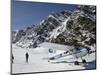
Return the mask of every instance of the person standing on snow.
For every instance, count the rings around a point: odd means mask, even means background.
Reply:
[[[28,52],[25,54],[26,58],[26,63],[28,63],[29,56]]]
[[[12,54],[12,63],[14,63],[14,56]]]

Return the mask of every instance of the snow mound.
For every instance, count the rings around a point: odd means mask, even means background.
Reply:
[[[48,52],[48,48],[38,47],[34,49],[34,52],[39,53],[47,53]]]
[[[49,48],[47,49],[51,48],[55,50],[65,50],[65,51],[75,48],[72,46],[68,46],[59,44],[53,43],[43,42],[45,43],[39,44],[40,47]]]

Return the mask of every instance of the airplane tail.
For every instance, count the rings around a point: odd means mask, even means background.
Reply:
[[[50,54],[54,53],[54,50],[50,48],[49,47],[48,51]]]
[[[48,51],[49,57],[53,57],[55,53],[54,49],[49,48]]]

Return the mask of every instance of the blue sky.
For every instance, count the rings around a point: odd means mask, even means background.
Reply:
[[[48,3],[44,3],[32,2],[18,1],[13,0],[12,3],[12,30],[16,30],[25,28],[32,25],[38,24],[50,14],[53,12],[56,12],[54,13],[59,12],[60,12],[64,10],[74,11],[76,7],[75,5],[64,4],[60,4]]]

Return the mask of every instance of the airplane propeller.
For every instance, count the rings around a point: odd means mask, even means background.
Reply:
[[[91,49],[89,48],[87,48],[88,53],[88,57],[91,52]]]
[[[88,53],[88,57],[91,53],[93,53],[97,51],[93,51],[89,48],[87,48]]]

